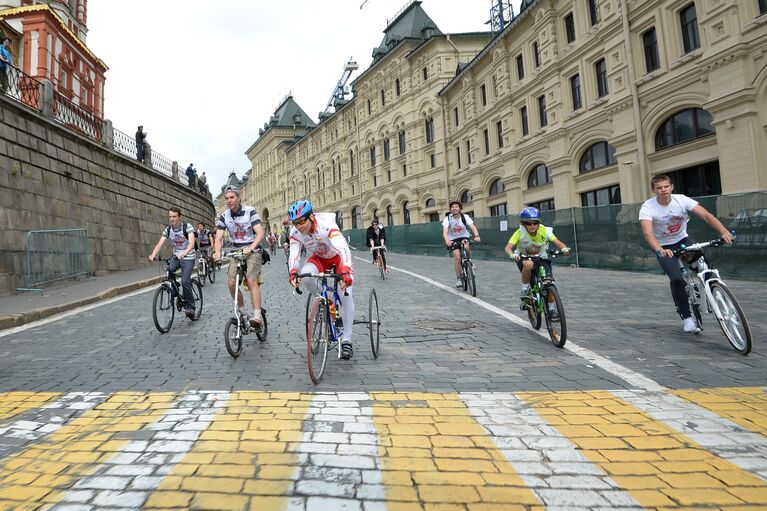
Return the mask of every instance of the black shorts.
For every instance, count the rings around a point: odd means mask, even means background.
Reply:
[[[451,245],[450,250],[452,251],[456,250],[460,250],[462,243],[471,239],[467,237],[462,237],[464,238],[458,238],[453,240],[449,240],[451,241]]]
[[[550,260],[546,259],[540,259],[538,264],[544,267],[546,272],[547,276],[553,277],[553,270],[552,265]],[[523,268],[523,259],[515,262],[521,272]]]

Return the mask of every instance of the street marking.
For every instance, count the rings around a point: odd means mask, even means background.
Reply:
[[[53,392],[46,393],[24,392],[5,392],[0,394],[0,422],[6,421],[20,414],[33,409],[39,408],[46,403],[60,396],[62,394]]]
[[[563,348],[627,382],[633,387],[644,390],[661,390],[665,388],[653,380],[643,375],[576,344],[569,339]],[[389,265],[388,268],[401,272],[424,281],[443,290],[463,298],[524,328],[549,340],[548,333],[534,330],[528,322],[516,316],[509,312],[477,298],[456,290],[422,275]],[[357,259],[368,261],[358,257]]]
[[[767,437],[767,393],[764,388],[758,387],[744,388],[714,388],[694,390],[676,390],[671,393],[709,410],[729,420],[750,431]]]
[[[590,392],[538,392],[518,393],[517,396],[526,401],[553,426],[582,449],[583,454],[606,473],[635,500],[643,507],[654,508],[767,505],[767,483],[757,476],[710,452],[693,440],[692,436],[685,435],[634,406],[627,398],[634,395],[658,408],[666,397],[673,397],[660,392],[655,393],[624,391],[594,391]]]
[[[97,464],[115,458],[123,448],[129,444],[129,436],[156,421],[162,414],[162,409],[175,395],[162,393],[148,394],[129,392],[120,392],[112,395],[109,399],[50,434],[45,439],[0,462],[0,509],[16,507],[21,503],[54,504],[60,501],[69,487],[86,476],[92,475]],[[120,489],[122,484],[119,478],[105,476],[97,480],[98,489]]]
[[[587,458],[577,446],[553,427],[527,403],[511,393],[462,393],[461,397],[478,423],[482,424],[491,433],[494,442],[538,499],[547,506],[571,509],[575,507],[601,508],[616,507],[627,508],[640,506],[635,500],[625,492],[601,469]]]
[[[521,506],[539,506],[540,502],[496,446],[486,429],[477,422],[459,396],[455,394],[373,392],[373,421],[377,430],[380,462],[382,466],[382,481],[388,509],[398,505],[407,508],[420,509],[421,502],[436,509],[441,505],[467,504],[478,509],[495,509],[512,502]]]

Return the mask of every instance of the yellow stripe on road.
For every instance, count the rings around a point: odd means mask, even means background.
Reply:
[[[9,457],[0,462],[0,509],[21,509],[21,504],[39,506],[44,503],[51,504],[58,502],[64,494],[65,490],[84,477],[91,474],[100,464],[112,458],[131,441],[124,438],[124,434],[141,429],[159,419],[176,395],[169,393],[147,394],[143,393],[121,392],[113,395],[107,400],[47,436],[45,440]]]
[[[382,481],[385,486],[386,507],[390,511],[404,511],[428,509],[453,509],[450,505],[457,505],[456,509],[476,511],[538,509],[540,502],[517,474],[482,426],[476,422],[461,399],[456,394],[414,393],[371,393],[373,404],[373,420],[378,436],[379,454],[382,470]]]
[[[715,388],[695,390],[681,390],[672,392],[680,397],[709,410],[735,423],[752,432],[767,436],[767,392],[761,387],[744,387],[740,388]]]
[[[6,392],[0,394],[0,422],[6,421],[22,413],[38,408],[59,397],[62,393],[46,392]]]
[[[698,508],[707,507],[722,508],[744,506],[767,506],[767,484],[764,480],[709,452],[685,435],[656,420],[607,391],[590,392],[518,393],[518,397],[526,401],[549,423],[580,448],[585,457],[602,469],[619,486],[641,505],[648,508]]]
[[[176,507],[212,510],[249,509],[261,511],[274,511],[287,509],[290,494],[294,488],[294,476],[300,464],[300,456],[290,451],[289,446],[302,440],[302,425],[312,399],[312,395],[286,392],[254,392],[233,392],[224,406],[220,408],[209,428],[202,432],[194,446],[161,482],[159,488],[147,500],[144,509],[160,509]]]

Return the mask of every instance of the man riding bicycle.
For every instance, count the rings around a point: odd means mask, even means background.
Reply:
[[[530,288],[530,283],[534,266],[534,261],[529,259],[522,260],[522,255],[540,255],[539,263],[543,266],[548,276],[552,276],[553,272],[550,259],[547,254],[549,243],[552,243],[565,254],[569,253],[569,248],[554,235],[552,228],[542,225],[540,211],[533,207],[525,207],[520,213],[520,226],[509,239],[505,251],[510,257],[515,259],[521,274],[521,281],[520,298],[527,298]],[[549,302],[549,306],[556,312],[556,303]]]
[[[384,270],[388,275],[389,272],[386,264],[385,249],[386,249],[385,245],[386,239],[385,230],[379,223],[378,218],[373,218],[371,225],[366,232],[366,241],[368,245],[372,249],[375,247],[383,247],[384,250],[372,250],[372,258],[373,264],[377,264],[377,258],[380,257],[383,264]]]
[[[262,324],[260,288],[258,284],[262,263],[262,256],[260,252],[260,244],[264,237],[264,228],[254,207],[240,204],[240,189],[235,186],[227,186],[224,193],[227,208],[218,220],[218,228],[215,238],[214,258],[218,261],[221,257],[224,230],[228,230],[233,249],[242,249],[246,260],[247,267],[246,280],[251,296],[253,308],[253,313],[248,315],[242,294],[238,293],[238,307],[242,316],[248,316],[251,326],[258,327]],[[230,264],[228,270],[228,285],[232,298],[235,293],[237,264]]]
[[[461,244],[466,244],[466,250],[469,257],[471,257],[471,252],[469,244],[470,235],[469,228],[472,232],[474,241],[478,243],[480,239],[479,233],[473,220],[470,216],[462,213],[462,203],[457,200],[452,200],[449,205],[451,210],[446,216],[443,222],[443,239],[448,249],[452,252],[454,260],[454,267],[457,280],[455,284],[457,288],[463,287],[461,265],[461,257],[460,252]]]
[[[196,230],[195,236],[198,245],[198,249],[200,257],[206,257],[211,265],[213,264],[213,259],[211,251],[214,239],[212,232],[208,230],[203,222],[199,222],[197,232]]]
[[[673,194],[673,183],[668,175],[657,175],[652,178],[650,184],[655,196],[644,202],[639,213],[639,219],[644,239],[648,245],[656,254],[660,266],[669,279],[672,297],[683,323],[683,331],[697,334],[700,330],[692,316],[687,296],[679,259],[672,252],[684,245],[694,244],[687,234],[687,227],[690,211],[702,219],[718,232],[726,244],[732,244],[734,237],[719,220],[696,201],[682,194]]]
[[[353,267],[350,249],[337,224],[333,213],[313,213],[312,203],[307,200],[299,200],[290,205],[288,212],[289,219],[293,226],[290,232],[289,282],[295,289],[298,285],[298,275],[306,273],[333,272],[343,275],[339,287],[344,292],[340,293],[342,318],[341,359],[348,360],[354,355],[351,341],[355,310],[352,293],[353,275]],[[303,281],[312,293],[320,293],[320,285],[317,278],[307,278]],[[309,256],[299,273],[300,254],[302,247],[306,249]]]

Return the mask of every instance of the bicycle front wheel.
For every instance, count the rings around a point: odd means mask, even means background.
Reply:
[[[528,314],[528,318],[530,322],[532,327],[536,330],[540,329],[541,325],[541,312],[539,309],[540,298],[533,295],[528,295],[525,305]]]
[[[371,347],[374,358],[378,357],[380,342],[380,319],[377,295],[375,289],[371,289],[369,299],[368,321],[368,325],[370,337]]]
[[[471,296],[476,297],[476,286],[474,268],[472,263],[469,260],[466,265],[466,286]]]
[[[307,326],[307,354],[308,368],[310,379],[315,385],[319,383],[325,370],[328,350],[328,343],[330,339],[330,326],[328,322],[325,302],[321,297],[317,297],[314,301],[308,317]]]
[[[195,312],[193,320],[196,321],[200,318],[203,307],[203,298],[202,287],[199,279],[194,278],[191,283],[193,294],[195,302]]]
[[[242,331],[235,318],[230,318],[225,325],[224,333],[225,345],[228,352],[232,357],[236,358],[242,353],[243,339]]]
[[[208,273],[208,279],[212,285],[215,281],[215,273],[216,275],[215,267],[213,264],[209,264],[207,273]]]
[[[200,282],[202,287],[203,286],[205,285],[206,275],[206,270],[204,262],[203,263],[202,259],[198,265],[197,272],[197,278]]]
[[[751,351],[752,343],[750,328],[745,315],[742,309],[734,295],[724,283],[720,282],[714,282],[710,284],[710,288],[712,295],[720,314],[717,319],[723,332],[734,349],[745,356]]]
[[[260,328],[256,329],[256,335],[260,342],[264,342],[266,340],[268,333],[268,327],[266,310],[262,308],[261,311],[262,319],[262,323]]]
[[[563,305],[557,289],[554,285],[547,286],[547,294],[544,307],[546,324],[549,335],[552,342],[556,347],[561,348],[565,345],[566,341],[567,333],[565,313]],[[551,306],[554,302],[556,312],[552,311]],[[553,302],[550,300],[553,296]]]
[[[154,294],[153,301],[153,309],[152,313],[155,326],[160,333],[164,333],[168,332],[172,325],[175,314],[175,309],[173,301],[172,293],[167,285],[161,285]]]

